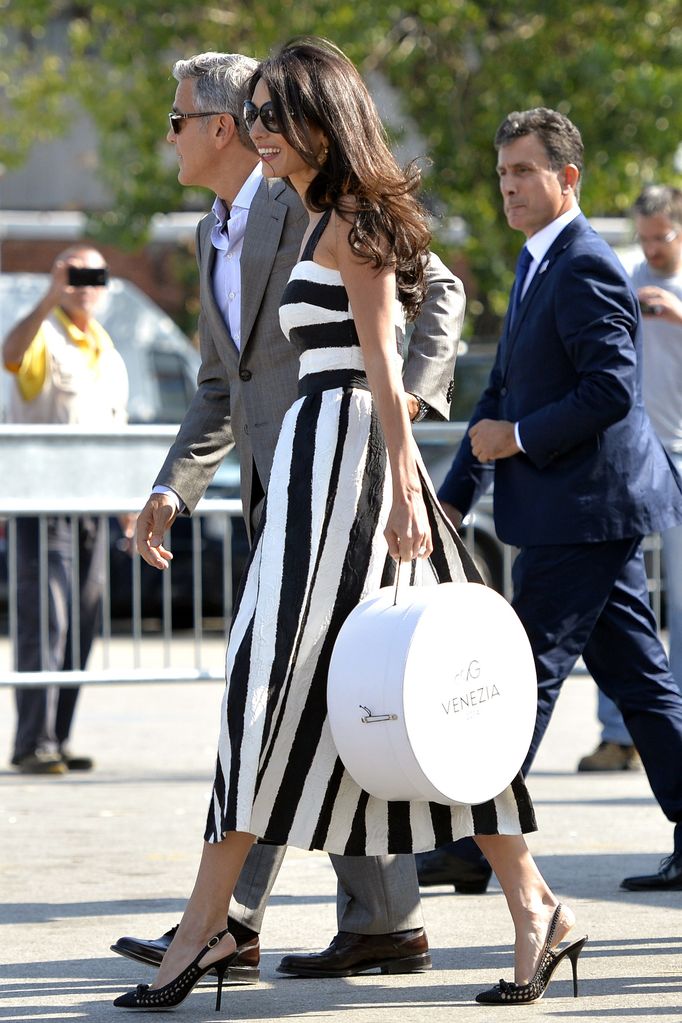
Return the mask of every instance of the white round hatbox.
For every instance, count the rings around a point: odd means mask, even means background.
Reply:
[[[536,719],[537,693],[534,662],[526,632],[508,602],[492,589],[475,583],[446,583],[440,585],[382,589],[356,606],[342,626],[333,650],[328,679],[328,711],[332,735],[340,757],[352,778],[371,795],[388,800],[424,800],[447,804],[478,804],[496,796],[514,779],[528,751]]]

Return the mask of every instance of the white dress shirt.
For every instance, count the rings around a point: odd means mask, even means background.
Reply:
[[[211,209],[217,221],[211,233],[211,241],[216,251],[213,273],[213,287],[215,300],[222,314],[235,346],[240,350],[241,340],[241,285],[240,260],[250,207],[263,177],[260,161],[242,186],[229,209],[221,198],[217,196]]]
[[[566,226],[579,216],[581,211],[577,205],[570,209],[530,237],[525,244],[533,259],[527,272],[520,298],[523,298],[545,255],[556,239]]]

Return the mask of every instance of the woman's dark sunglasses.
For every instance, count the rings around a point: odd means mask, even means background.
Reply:
[[[268,131],[274,133],[281,133],[281,129],[277,121],[273,108],[272,101],[267,101],[259,108],[251,101],[245,101],[243,107],[243,117],[247,130],[251,131],[255,122],[259,117],[264,128]]]

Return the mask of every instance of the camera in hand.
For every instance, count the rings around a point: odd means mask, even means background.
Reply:
[[[109,276],[107,267],[98,267],[94,268],[70,266],[68,268],[68,282],[70,286],[79,287],[102,287],[107,285]]]
[[[663,310],[660,305],[653,304],[640,299],[639,301],[640,309],[643,315],[656,316],[660,316]]]

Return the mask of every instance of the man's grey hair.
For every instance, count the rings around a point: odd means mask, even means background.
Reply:
[[[248,135],[243,125],[242,110],[245,88],[249,80],[260,64],[257,60],[240,54],[231,54],[215,52],[206,52],[192,57],[186,60],[177,60],[172,69],[172,74],[178,82],[189,79],[193,81],[193,94],[196,110],[224,112],[233,116],[238,123],[242,140],[248,142]]]
[[[658,215],[663,215],[678,225],[682,225],[682,190],[673,187],[653,184],[644,188],[633,205],[632,211],[635,216],[650,217]]]

